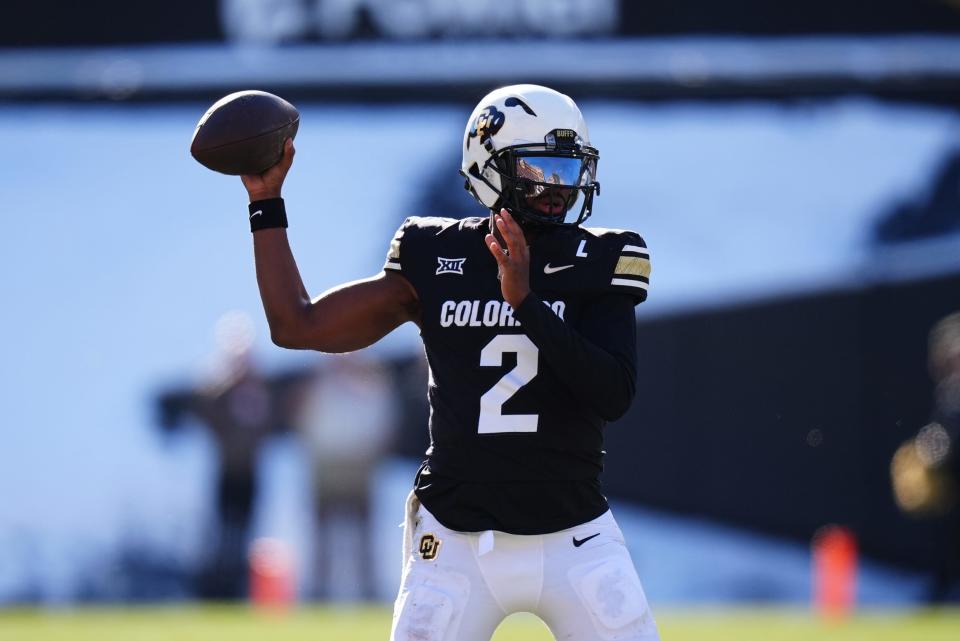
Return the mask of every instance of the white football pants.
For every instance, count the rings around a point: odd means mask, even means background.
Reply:
[[[394,610],[391,641],[489,641],[498,625],[509,614],[524,611],[536,614],[547,624],[556,639],[567,641],[660,641],[657,628],[619,527],[609,511],[594,520],[563,531],[542,535],[514,535],[496,531],[477,533],[458,532],[444,527],[410,494],[404,534],[404,570]]]

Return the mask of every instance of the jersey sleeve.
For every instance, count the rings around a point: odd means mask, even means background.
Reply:
[[[614,258],[608,288],[609,293],[629,294],[637,305],[647,299],[651,267],[649,251],[643,238],[633,232],[625,232],[619,235],[619,242]]]
[[[412,218],[407,218],[397,230],[390,243],[383,269],[386,270],[404,273],[402,257],[403,257],[403,243],[404,235],[413,223]]]
[[[445,229],[457,224],[458,220],[435,217],[412,216],[404,220],[391,240],[383,267],[384,271],[388,271],[400,273],[417,288],[424,284],[427,277],[433,275],[438,265],[434,256],[433,249],[439,234]]]
[[[521,321],[525,333],[539,349],[542,356],[555,374],[567,387],[570,393],[605,420],[617,420],[628,410],[636,391],[637,359],[636,348],[636,322],[630,300],[623,296],[603,296],[596,300],[583,317],[580,328],[576,330],[564,321],[532,292],[515,311],[516,318]]]

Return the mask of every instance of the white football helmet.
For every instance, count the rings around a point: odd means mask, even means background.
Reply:
[[[521,225],[552,224],[579,225],[590,215],[594,193],[599,194],[599,184],[596,180],[596,167],[599,156],[598,150],[590,146],[587,125],[578,107],[571,98],[547,87],[525,84],[508,86],[495,90],[482,99],[468,120],[463,140],[461,174],[466,178],[465,187],[486,207],[496,212],[505,207]]]

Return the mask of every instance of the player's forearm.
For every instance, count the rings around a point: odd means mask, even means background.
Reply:
[[[286,230],[281,228],[259,230],[253,234],[256,271],[259,290],[273,340],[277,345],[288,346],[301,333],[307,319],[307,313],[310,301],[288,242]]]
[[[542,357],[553,372],[583,404],[592,409],[605,420],[614,420],[621,417],[629,409],[636,391],[635,331],[631,304],[627,301],[620,310],[617,304],[596,314],[602,321],[600,325],[586,328],[590,335],[586,337],[572,328],[537,298],[535,294],[530,294],[515,312],[516,318],[521,321],[524,331],[539,349]],[[609,343],[602,346],[593,341]]]

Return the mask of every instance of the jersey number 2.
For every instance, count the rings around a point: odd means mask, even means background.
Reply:
[[[517,366],[506,373],[491,389],[481,396],[478,432],[482,434],[520,432],[537,432],[538,414],[503,415],[503,406],[519,389],[531,381],[538,374],[538,349],[525,334],[501,334],[494,337],[480,352],[480,366],[498,367],[502,366],[504,353],[512,352],[517,355]]]

